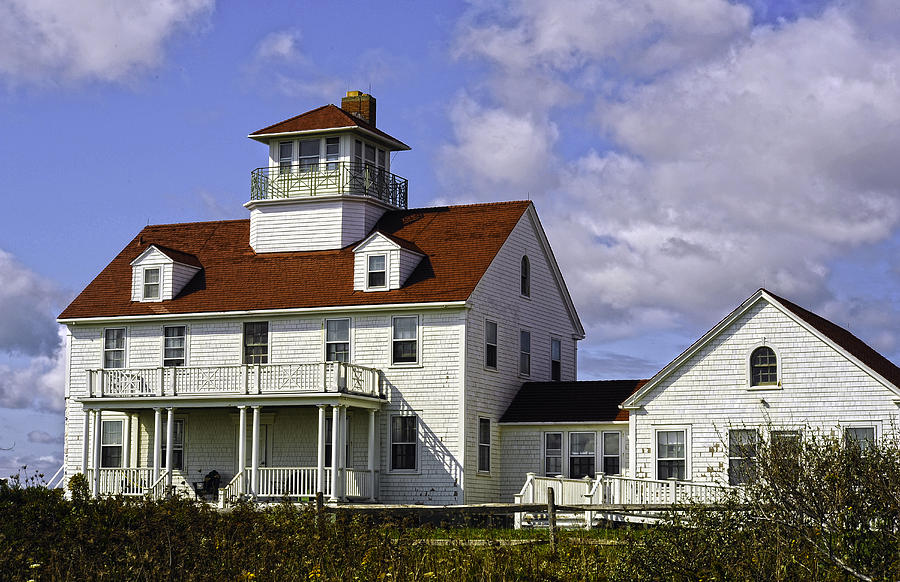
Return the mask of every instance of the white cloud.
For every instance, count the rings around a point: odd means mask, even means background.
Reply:
[[[56,284],[36,274],[20,263],[10,254],[0,249],[0,294],[0,352],[29,355],[50,355],[58,344],[57,325],[54,321],[54,317],[63,300],[63,294]]]
[[[300,33],[296,31],[276,31],[265,36],[258,44],[256,51],[256,58],[260,60],[268,60],[277,59],[292,60],[300,57],[299,46]]]
[[[48,444],[63,444],[63,437],[60,435],[54,436],[44,431],[34,430],[27,433],[27,439],[29,443]]]
[[[27,408],[40,411],[59,412],[64,409],[64,394],[66,365],[65,334],[64,328],[58,327],[58,345],[52,355],[33,357],[25,367],[14,367],[7,365],[0,365],[0,408],[22,409]]]
[[[150,2],[116,2],[112,0],[6,0],[0,4],[0,74],[12,82],[49,83],[72,80],[120,81],[140,70],[158,65],[163,60],[163,44],[176,30],[185,28],[212,10],[214,0],[161,0]]]

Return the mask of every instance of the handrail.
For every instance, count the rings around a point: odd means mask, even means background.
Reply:
[[[63,463],[58,470],[54,473],[52,477],[45,482],[45,487],[49,489],[54,489],[62,487],[62,483],[65,479],[65,463]],[[59,481],[54,485],[54,481],[59,477]]]
[[[228,484],[224,487],[220,488],[219,493],[219,503],[220,507],[224,507],[228,504],[232,502],[232,499],[239,499],[244,493],[244,479],[245,471],[243,470],[236,474]]]
[[[370,197],[400,208],[406,209],[408,196],[408,180],[370,163],[362,163],[342,161],[320,163],[256,168],[251,174],[251,200],[267,200],[324,195],[341,195],[348,194]]]
[[[166,485],[169,473],[169,471],[162,471],[159,478],[146,489],[145,495],[153,499],[160,499],[166,496]]]

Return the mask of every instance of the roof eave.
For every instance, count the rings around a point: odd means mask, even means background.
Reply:
[[[355,131],[365,134],[381,142],[390,146],[391,151],[410,151],[411,147],[395,138],[368,129],[358,125],[353,125],[328,128],[266,133],[262,134],[255,132],[246,136],[261,143],[265,143],[273,139],[305,135],[342,132]]]

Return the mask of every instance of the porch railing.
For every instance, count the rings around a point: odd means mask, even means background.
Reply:
[[[167,496],[167,488],[169,473],[169,471],[162,471],[158,479],[150,484],[150,485],[144,492],[145,495],[153,499],[161,499]],[[150,469],[151,473],[152,469]]]
[[[246,470],[236,474],[228,484],[219,490],[219,502],[222,507],[228,504],[232,504],[238,501],[247,489],[246,484],[247,478],[249,474]]]
[[[348,393],[376,397],[384,397],[380,370],[343,362],[264,364],[228,366],[133,368],[119,369],[88,369],[88,394],[92,397],[127,397],[236,394],[264,394],[318,392]]]
[[[322,163],[258,168],[251,172],[251,200],[267,200],[328,195],[342,195],[346,194],[370,197],[400,208],[407,209],[408,180],[371,164],[340,161]]]
[[[152,483],[152,468],[99,468],[99,491],[101,495],[114,496],[118,495],[129,496],[143,496]],[[86,476],[89,482],[94,482],[94,469],[87,469]]]
[[[259,467],[259,488],[258,495],[262,497],[289,497],[293,498],[306,497],[314,497],[316,493],[316,468],[302,467]],[[325,495],[330,495],[331,469],[325,468]]]

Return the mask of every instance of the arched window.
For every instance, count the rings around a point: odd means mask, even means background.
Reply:
[[[752,353],[750,358],[751,380],[751,386],[768,385],[772,385],[777,384],[777,361],[775,352],[770,348],[766,346],[756,348]]]
[[[530,264],[527,256],[523,256],[521,260],[521,271],[520,292],[522,296],[530,297]]]

